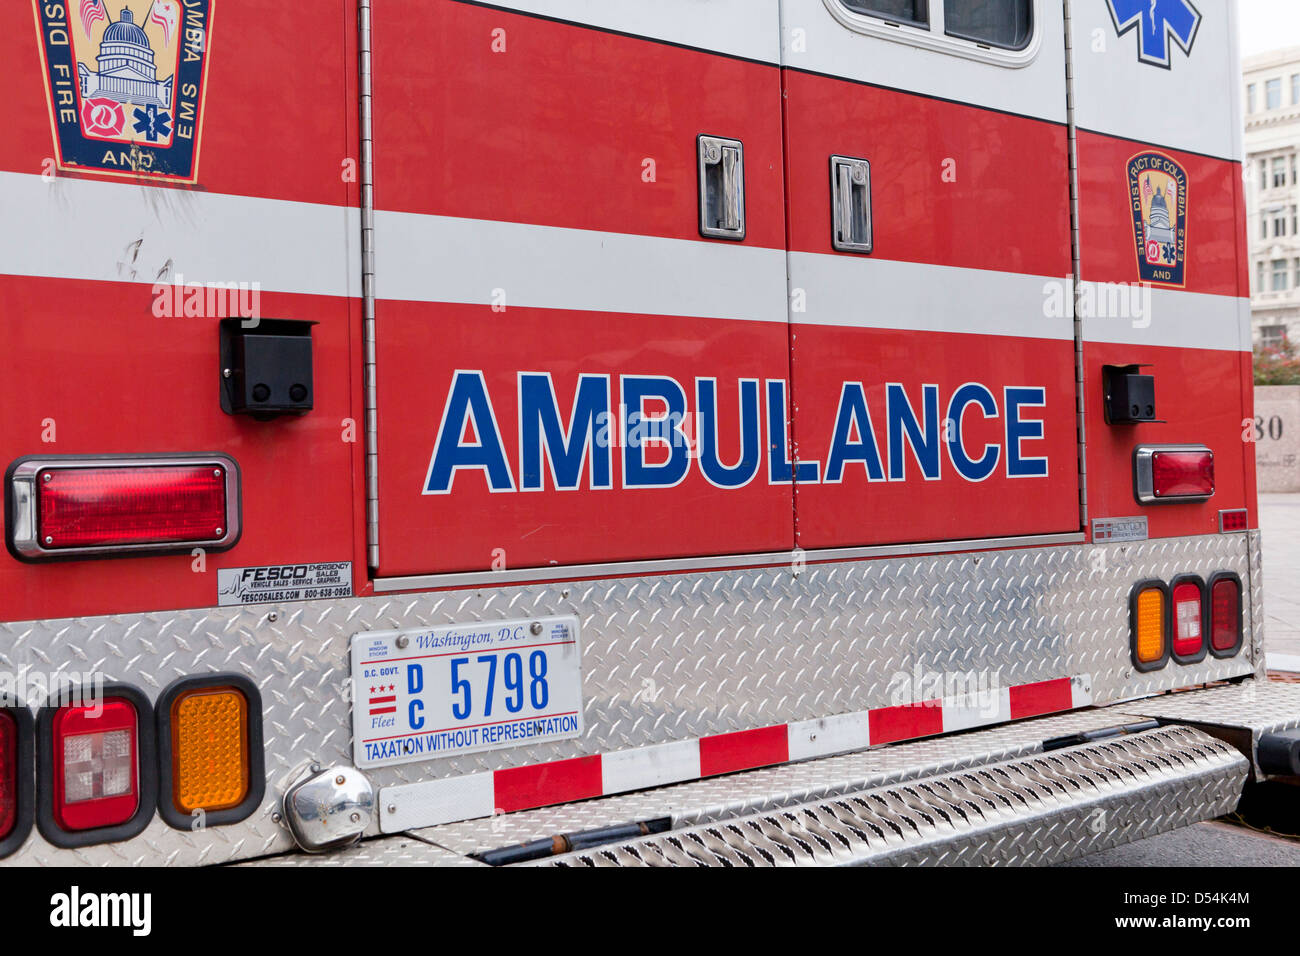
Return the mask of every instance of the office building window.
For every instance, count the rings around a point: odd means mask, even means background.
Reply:
[[[1250,114],[1256,113],[1257,87],[1256,83],[1247,85],[1247,112]]]
[[[1287,290],[1289,277],[1288,262],[1285,260],[1273,260],[1271,267],[1271,291],[1276,292],[1282,292]]]
[[[1272,79],[1267,81],[1265,87],[1266,109],[1271,110],[1279,109],[1282,104],[1282,88],[1280,79]]]
[[[1287,340],[1287,326],[1283,325],[1275,325],[1273,326],[1264,326],[1260,328],[1260,344],[1266,348],[1272,348],[1279,347],[1285,344]]]
[[[1287,161],[1285,157],[1273,157],[1272,164],[1272,188],[1284,188],[1287,184]]]

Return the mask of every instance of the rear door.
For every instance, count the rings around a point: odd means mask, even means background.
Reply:
[[[1126,0],[1074,1],[1072,20],[1079,177],[1080,275],[1094,302],[1081,310],[1088,441],[1089,506],[1095,519],[1145,515],[1151,537],[1218,533],[1220,510],[1250,509],[1250,527],[1256,527],[1254,453],[1249,424],[1254,415],[1249,273],[1244,224],[1240,82],[1234,3],[1228,0],[1171,0],[1157,4]],[[1145,444],[1208,445],[1216,455],[1215,496],[1204,502],[1141,507],[1134,504],[1131,465],[1134,447]],[[1104,366],[1141,365],[1155,380],[1155,422],[1119,427],[1106,424],[1100,394]],[[1294,184],[1295,173],[1281,164],[1256,170],[1265,209]],[[1268,236],[1283,243],[1294,228],[1280,208],[1282,223],[1268,222]],[[1136,289],[1127,309],[1115,309],[1107,289]],[[1273,90],[1287,90],[1272,103],[1290,102],[1289,75],[1279,70]],[[1256,109],[1269,107],[1268,90],[1261,90]]]
[[[1049,0],[783,0],[787,130],[794,434],[798,452],[797,519],[799,545],[809,549],[1077,532],[1080,520],[1071,273],[1069,164],[1062,6]]]
[[[617,0],[519,0],[490,6],[458,0],[391,0],[374,12],[378,450],[378,572],[382,576],[510,569],[791,549],[793,545],[792,494],[786,441],[788,356],[778,0]],[[703,236],[700,207],[700,136],[737,141],[744,151],[720,160],[743,167],[744,235]]]

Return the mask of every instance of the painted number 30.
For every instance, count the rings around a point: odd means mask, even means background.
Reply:
[[[525,704],[525,685],[527,684],[527,698],[534,710],[543,710],[549,702],[547,675],[548,662],[546,653],[538,649],[529,656],[527,678],[524,674],[523,657],[518,653],[507,654],[500,666],[505,708],[511,715],[520,712]],[[471,657],[452,659],[451,670],[452,713],[456,720],[466,720],[475,711],[471,681],[461,675],[461,668],[471,665]],[[486,668],[486,687],[481,716],[492,717],[494,708],[499,655],[479,655],[473,662]]]

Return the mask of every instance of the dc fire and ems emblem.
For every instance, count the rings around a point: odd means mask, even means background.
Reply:
[[[210,44],[213,0],[33,0],[40,33],[59,170],[196,183],[208,52]]]
[[[1143,282],[1181,287],[1185,285],[1188,198],[1187,175],[1183,167],[1167,156],[1153,151],[1134,156],[1128,163],[1129,196],[1134,228],[1139,274]]]

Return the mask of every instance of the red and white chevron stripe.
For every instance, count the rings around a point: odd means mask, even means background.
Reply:
[[[975,705],[952,700],[920,702],[607,753],[386,788],[380,792],[381,830],[389,833],[650,788],[915,739],[1075,709],[1091,705],[1090,679],[1076,676],[991,690],[993,700]]]

